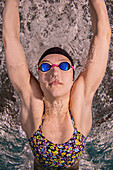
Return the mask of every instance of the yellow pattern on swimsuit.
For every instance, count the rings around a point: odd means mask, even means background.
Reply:
[[[42,124],[44,119],[43,117],[41,124],[39,128],[30,139],[28,139],[30,145],[34,155],[40,164],[46,167],[50,167],[48,168],[54,167],[58,168],[58,167],[62,168],[66,168],[73,167],[78,161],[79,160],[85,146],[86,142],[86,137],[79,132],[74,125],[74,132],[72,137],[67,142],[60,144],[55,144],[50,141],[47,139],[46,139],[41,130]]]

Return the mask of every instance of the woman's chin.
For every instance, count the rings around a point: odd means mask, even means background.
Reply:
[[[49,100],[56,100],[61,98],[68,97],[69,96],[69,92],[66,93],[66,90],[64,93],[63,91],[59,89],[60,90],[55,91],[54,89],[54,91],[50,91],[49,94],[48,94],[44,96],[48,96],[44,98],[47,98]]]

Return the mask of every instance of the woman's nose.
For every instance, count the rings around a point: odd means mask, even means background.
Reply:
[[[59,68],[57,65],[54,65],[51,69],[51,70],[54,75],[59,74],[60,69]]]

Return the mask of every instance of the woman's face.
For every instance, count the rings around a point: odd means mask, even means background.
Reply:
[[[73,71],[71,67],[68,71],[64,71],[62,70],[58,67],[54,66],[55,67],[50,67],[52,68],[48,71],[47,72],[43,72],[39,70],[39,78],[40,86],[44,94],[44,96],[46,99],[62,97],[66,95],[69,95],[70,93],[71,88],[73,84]],[[43,63],[49,63],[50,65],[55,64],[59,65],[62,62],[67,62],[71,64],[70,60],[66,57],[62,55],[58,54],[49,54],[40,62],[39,66]]]

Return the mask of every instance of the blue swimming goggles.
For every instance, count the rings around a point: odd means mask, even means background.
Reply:
[[[42,63],[40,67],[38,67],[38,70],[41,70],[42,72],[46,72],[50,70],[52,66],[53,68],[55,66],[60,68],[61,70],[66,71],[68,71],[71,67],[74,71],[74,66],[71,65],[67,62],[62,62],[58,65],[55,64],[51,65],[48,63]]]

